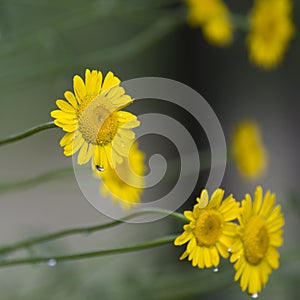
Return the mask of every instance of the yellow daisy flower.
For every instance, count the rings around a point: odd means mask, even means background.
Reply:
[[[238,169],[243,176],[250,179],[254,179],[259,177],[265,172],[267,165],[267,152],[265,148],[261,137],[261,133],[256,123],[252,121],[243,121],[236,127],[233,134],[232,143],[232,151],[233,157],[237,165]]]
[[[136,141],[132,146],[129,153],[128,160],[124,158],[122,163],[116,165],[115,169],[108,167],[105,172],[97,172],[97,175],[102,178],[102,182],[100,190],[102,195],[106,196],[106,195],[110,194],[113,201],[118,202],[126,209],[130,209],[133,205],[141,202],[141,195],[143,192],[143,188],[145,185],[145,181],[144,177],[146,169],[144,161],[145,156],[143,152],[139,150]]]
[[[256,0],[249,17],[250,19],[251,29],[247,39],[247,43],[249,50],[249,57],[252,62],[266,69],[270,69],[276,67],[282,59],[291,39],[294,35],[295,30],[291,18],[292,4],[290,0]]]
[[[268,191],[263,198],[263,192],[262,187],[258,186],[254,195],[254,199],[253,203],[249,194],[245,194],[245,198],[242,202],[242,212],[238,219],[239,225],[237,231],[237,237],[231,249],[232,254],[230,258],[230,262],[236,262],[234,266],[236,273],[234,279],[236,281],[240,279],[240,286],[244,292],[248,287],[248,294],[257,295],[262,289],[268,281],[268,277],[274,269],[279,268],[279,255],[277,248],[283,244],[282,235],[283,232],[281,228],[284,224],[284,219],[283,215],[280,211],[280,205],[274,207],[275,201],[275,195]]]
[[[222,202],[224,191],[218,188],[213,194],[210,201],[209,200],[208,192],[205,190],[202,191],[200,198],[196,198],[198,203],[194,206],[193,211],[185,211],[184,215],[191,223],[184,225],[184,232],[175,239],[174,243],[176,246],[188,243],[185,251],[180,258],[181,260],[188,257],[188,260],[192,261],[192,265],[201,268],[207,267],[208,268],[213,266],[216,267],[219,265],[220,255],[225,258],[229,257],[228,249],[232,247],[233,238],[237,225],[232,222],[231,221],[237,218],[240,212],[239,205],[231,195],[229,196]]]
[[[208,42],[214,45],[221,46],[225,46],[229,45],[232,41],[233,37],[233,29],[231,24],[230,19],[229,11],[225,4],[220,0],[186,0],[187,5],[189,9],[188,14],[188,22],[191,26],[196,27],[201,27],[204,35]]]
[[[64,94],[67,101],[63,100],[57,100],[56,103],[59,109],[51,112],[51,116],[56,120],[53,122],[67,132],[61,140],[60,144],[64,149],[64,154],[69,157],[78,151],[78,164],[86,164],[92,157],[92,164],[102,170],[106,169],[109,164],[113,169],[116,163],[122,163],[122,157],[127,155],[130,146],[135,135],[131,129],[138,126],[139,122],[134,114],[119,110],[132,103],[133,99],[129,96],[125,94],[125,90],[119,86],[120,80],[112,72],[108,72],[104,79],[101,72],[96,70],[91,71],[87,69],[85,73],[85,83],[79,75],[75,75],[73,79],[74,93],[67,91]]]

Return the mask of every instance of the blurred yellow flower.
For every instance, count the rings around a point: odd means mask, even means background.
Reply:
[[[244,121],[237,125],[233,134],[232,143],[232,153],[238,169],[243,176],[250,179],[254,179],[259,177],[265,172],[267,165],[267,152],[264,146],[259,128],[255,122],[251,121]]]
[[[231,249],[232,254],[230,258],[230,262],[236,262],[234,266],[236,273],[234,279],[236,281],[240,279],[240,286],[244,292],[248,287],[248,294],[257,295],[262,289],[268,281],[268,277],[274,269],[279,268],[279,255],[277,248],[282,245],[283,241],[282,236],[282,228],[284,224],[284,218],[279,205],[274,207],[275,201],[275,195],[268,191],[263,198],[263,192],[262,187],[258,186],[254,195],[254,199],[253,203],[249,194],[245,194],[245,198],[242,202],[242,212],[238,219],[239,223],[237,230],[237,237]]]
[[[98,176],[102,177],[102,182],[100,190],[102,195],[106,195],[110,194],[111,197],[114,202],[118,202],[126,209],[130,209],[133,205],[141,202],[141,194],[143,193],[143,189],[145,185],[145,181],[144,177],[146,169],[144,161],[145,156],[143,152],[139,150],[136,141],[130,149],[128,159],[124,158],[122,163],[116,165],[115,169],[108,167],[104,172],[100,172],[96,171]]]
[[[292,4],[290,0],[255,0],[254,6],[250,14],[250,19],[251,29],[247,39],[247,43],[249,50],[249,57],[252,62],[266,69],[270,69],[275,67],[280,63],[292,37],[294,36],[295,29],[291,19]]]
[[[74,93],[68,91],[64,93],[66,100],[57,100],[56,103],[59,109],[51,112],[51,116],[56,120],[53,122],[67,132],[61,140],[60,144],[64,149],[64,155],[70,156],[80,150],[77,159],[79,164],[86,164],[92,157],[92,164],[97,165],[99,169],[105,169],[110,165],[113,169],[116,163],[121,163],[124,153],[128,153],[128,150],[135,136],[131,129],[138,126],[139,122],[134,114],[123,111],[118,111],[133,102],[132,98],[125,94],[125,90],[119,86],[120,80],[112,72],[108,72],[104,79],[101,72],[95,70],[91,71],[87,69],[85,73],[85,82],[77,75],[73,78]]]
[[[230,195],[222,202],[224,191],[218,188],[211,197],[209,202],[209,198],[207,190],[202,191],[200,198],[196,198],[198,203],[194,206],[193,211],[185,211],[184,215],[191,223],[184,225],[184,232],[175,239],[174,243],[176,246],[188,243],[185,251],[180,258],[181,260],[187,257],[191,261],[193,266],[198,266],[198,268],[211,267],[216,267],[219,265],[220,255],[225,258],[229,257],[228,249],[231,248],[237,225],[231,221],[237,218],[240,212],[239,203]]]
[[[191,26],[198,27],[202,27],[202,31],[207,41],[214,45],[221,46],[225,46],[229,45],[232,41],[233,37],[233,31],[231,23],[228,9],[224,3],[220,0],[186,0],[187,5],[189,9],[188,14],[188,22]]]

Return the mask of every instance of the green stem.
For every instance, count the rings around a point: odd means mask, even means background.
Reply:
[[[142,215],[149,214],[161,214],[175,218],[180,220],[186,222],[188,221],[183,214],[166,210],[153,208],[154,209],[145,209],[128,215],[118,220],[114,220],[114,221],[98,225],[91,226],[87,227],[83,227],[75,228],[59,231],[46,235],[24,240],[11,245],[0,248],[0,253],[1,255],[14,252],[20,249],[31,247],[37,244],[45,242],[72,235],[80,234],[84,234],[91,233],[119,225],[129,220]]]
[[[57,179],[58,176],[64,176],[64,175],[73,173],[73,168],[71,167],[67,167],[59,169],[50,171],[49,171],[39,175],[32,177],[31,178],[17,181],[9,182],[0,182],[0,193],[4,193],[9,191],[12,190],[17,190],[38,185],[53,179]]]
[[[78,260],[82,259],[95,257],[112,254],[120,253],[131,252],[144,249],[156,247],[163,245],[168,244],[174,241],[177,235],[171,235],[160,238],[152,240],[145,242],[128,246],[116,248],[102,250],[75,254],[67,255],[62,255],[46,257],[35,257],[15,259],[6,260],[0,261],[0,267],[22,265],[26,264],[41,263],[47,263],[51,260],[55,263],[63,261]]]
[[[33,127],[25,131],[0,139],[0,146],[6,144],[14,142],[22,139],[37,133],[44,130],[52,128],[55,128],[56,126],[53,121],[50,121]]]

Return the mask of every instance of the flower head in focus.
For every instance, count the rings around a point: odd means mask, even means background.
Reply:
[[[251,197],[248,193],[242,203],[242,212],[238,219],[239,223],[237,231],[237,237],[231,249],[232,254],[230,258],[230,262],[235,262],[234,267],[236,271],[234,279],[236,281],[240,279],[240,286],[244,292],[247,288],[249,294],[256,295],[260,292],[267,282],[269,276],[273,270],[279,268],[279,255],[277,248],[282,245],[282,227],[284,224],[284,218],[279,205],[275,206],[275,195],[268,191],[263,198],[263,189],[259,185],[254,195],[253,203]]]
[[[185,211],[184,215],[191,223],[184,225],[184,232],[175,239],[174,243],[176,246],[188,243],[185,251],[180,258],[181,260],[188,257],[188,260],[192,261],[192,265],[201,268],[217,267],[219,265],[220,255],[225,258],[229,257],[228,249],[231,248],[237,225],[230,221],[237,219],[240,213],[239,203],[230,195],[222,202],[224,191],[218,188],[211,197],[209,202],[209,198],[207,190],[202,191],[200,198],[196,198],[198,203],[194,206],[193,211]]]
[[[254,6],[250,14],[250,23],[251,28],[247,39],[247,43],[249,50],[249,57],[252,62],[266,69],[270,69],[276,67],[281,61],[292,37],[293,37],[295,30],[291,18],[292,4],[290,0],[255,0]]]
[[[144,177],[146,169],[144,161],[145,157],[144,153],[138,149],[138,145],[135,141],[130,149],[128,159],[124,158],[122,163],[116,165],[115,169],[108,167],[104,172],[100,172],[96,170],[98,176],[102,178],[101,188],[101,192],[104,196],[109,194],[114,202],[118,202],[126,209],[130,209],[133,205],[141,202],[141,194],[143,193],[143,189],[145,185],[145,181]]]
[[[208,42],[214,45],[219,46],[228,46],[232,42],[233,36],[233,30],[229,15],[229,11],[225,4],[220,0],[186,0],[187,5],[189,9],[188,16],[188,22],[191,26],[196,27],[201,27],[204,35]]]
[[[125,90],[119,86],[120,80],[112,72],[108,72],[104,79],[101,72],[95,70],[91,71],[87,69],[85,73],[85,82],[80,76],[76,75],[73,79],[74,93],[68,91],[64,93],[66,100],[57,100],[56,103],[59,109],[51,112],[51,116],[55,119],[54,123],[66,132],[59,144],[64,148],[64,154],[69,157],[79,151],[78,156],[78,164],[86,164],[92,157],[92,164],[105,169],[109,166],[114,168],[117,163],[121,163],[123,159],[123,153],[128,152],[128,147],[130,146],[135,135],[132,129],[138,126],[139,122],[134,114],[119,110],[132,103],[133,99],[128,95],[125,94]]]
[[[233,133],[232,144],[232,151],[233,157],[241,174],[247,178],[253,179],[258,177],[262,175],[266,169],[267,165],[267,152],[265,148],[261,137],[261,133],[256,123],[252,121],[243,121],[237,125]]]

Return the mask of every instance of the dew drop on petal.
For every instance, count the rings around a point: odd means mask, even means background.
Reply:
[[[250,297],[254,299],[257,299],[258,297],[258,293],[253,293],[255,294],[251,294]]]
[[[214,273],[217,273],[219,271],[218,267],[214,267],[213,270]]]
[[[49,259],[47,263],[47,265],[52,267],[55,266],[56,266],[57,262],[55,259]]]
[[[104,167],[97,165],[95,166],[98,171],[103,172],[104,171]]]
[[[229,249],[228,247],[228,251],[230,254],[232,249],[230,247]]]

